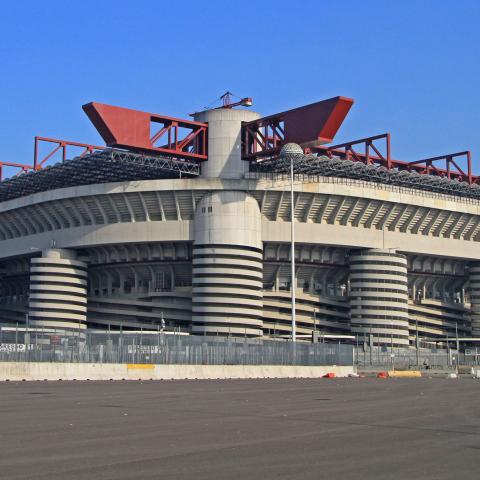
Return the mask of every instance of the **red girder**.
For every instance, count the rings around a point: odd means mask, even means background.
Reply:
[[[327,147],[326,153],[329,157],[336,156],[336,152],[340,151],[342,158],[348,159],[352,159],[356,161],[362,161],[368,165],[374,163],[379,164],[389,169],[392,168],[391,150],[390,143],[390,133],[378,135]],[[385,154],[381,153],[378,146],[376,146],[374,142],[383,139],[385,140]],[[363,146],[365,153],[360,153],[354,150],[353,146],[357,145]],[[370,150],[374,151],[377,155],[371,155]]]
[[[438,175],[445,176],[450,179],[453,178],[459,178],[471,184],[478,182],[478,177],[472,175],[472,170],[471,151],[464,151],[460,152],[434,157],[408,163],[413,168],[418,169],[422,169],[421,173],[430,174],[433,172]],[[467,161],[467,171],[465,172],[453,158],[465,157]],[[438,169],[432,162],[445,161],[445,169]],[[452,165],[456,169],[452,171]]]
[[[328,146],[315,146],[305,149],[306,153],[316,153],[330,157],[338,157],[338,158],[361,162],[368,165],[373,164],[382,166],[388,169],[394,169],[412,171],[422,174],[436,175],[450,179],[456,179],[470,183],[478,183],[478,177],[472,174],[472,168],[471,155],[470,151],[466,151],[434,157],[410,162],[391,159],[390,134],[386,133],[336,145]],[[462,169],[454,159],[459,157],[466,157],[467,163],[467,170]],[[384,154],[381,153],[381,149],[379,145],[375,145],[375,141],[385,140]],[[445,168],[439,168],[433,162],[445,161]],[[362,151],[352,147],[358,145]],[[374,150],[375,154],[371,155],[370,150]]]
[[[62,161],[64,162],[67,158],[67,147],[79,147],[84,149],[80,156],[84,155],[87,153],[91,153],[95,150],[105,149],[105,146],[98,146],[87,144],[57,139],[36,136],[34,139],[34,154],[33,165],[22,164],[10,162],[0,162],[0,181],[3,181],[3,167],[13,167],[21,169],[16,175],[32,170],[36,171],[42,169],[46,162],[50,159],[60,150],[62,151]],[[39,149],[39,144],[43,142],[57,145],[48,153],[44,157],[40,158]]]
[[[62,151],[62,161],[65,162],[67,158],[67,147],[79,147],[84,149],[80,156],[82,156],[87,153],[91,153],[95,150],[105,149],[105,146],[98,146],[87,144],[56,139],[36,136],[34,140],[34,159],[33,170],[40,170],[48,160],[60,150]],[[39,159],[39,145],[41,142],[57,144],[57,146],[41,159]]]
[[[0,181],[3,181],[3,169],[4,167],[8,167],[19,168],[20,170],[15,174],[18,175],[26,172],[29,170],[33,169],[33,166],[11,162],[1,162],[0,160]]]
[[[123,148],[129,150],[159,153],[180,158],[191,159],[199,161],[207,160],[207,138],[208,124],[170,117],[93,102],[82,106],[85,112],[109,147]],[[152,124],[160,124],[161,128],[151,136]],[[159,140],[163,140],[163,145],[158,145]],[[182,134],[185,128],[189,133]]]
[[[345,97],[332,98],[255,120],[244,124],[242,128],[242,159],[247,160],[255,160],[262,157],[275,155],[284,143],[293,142],[303,145],[317,145],[323,143],[330,143],[340,127],[353,104],[353,100]]]

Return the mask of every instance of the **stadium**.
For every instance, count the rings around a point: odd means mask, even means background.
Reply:
[[[294,332],[299,342],[320,336],[336,339],[367,338],[375,345],[413,346],[418,338],[437,343],[446,338],[480,338],[480,186],[473,174],[469,151],[406,162],[392,158],[389,133],[340,144],[333,142],[354,101],[340,96],[265,117],[249,109],[251,98],[235,102],[226,94],[221,107],[194,113],[192,121],[97,103],[82,106],[106,144],[101,146],[36,137],[34,164],[0,163],[0,169],[17,168],[19,173],[0,182],[0,320],[3,325],[22,325],[74,334],[88,330],[162,330],[194,335],[289,339]],[[292,296],[294,292],[295,333],[292,329]],[[80,154],[69,160],[68,152],[80,148]],[[42,157],[44,145],[53,145],[51,152]],[[293,229],[295,242],[293,263],[291,254]],[[61,161],[52,165],[51,160],[61,153]]]

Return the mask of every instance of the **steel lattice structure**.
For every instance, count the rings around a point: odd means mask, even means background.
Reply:
[[[172,158],[147,155],[112,149],[107,149],[78,157],[66,162],[53,165],[34,172],[29,172],[11,178],[0,183],[0,202],[17,198],[27,195],[59,188],[114,182],[137,180],[162,179],[194,177],[199,175],[200,167],[198,163]]]

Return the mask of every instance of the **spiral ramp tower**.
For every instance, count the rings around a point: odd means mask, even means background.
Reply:
[[[350,268],[350,316],[352,333],[358,334],[362,336],[371,336],[371,341],[380,345],[392,345],[398,347],[409,346],[408,296],[407,279],[407,261],[406,257],[391,250],[377,249],[370,249],[351,253],[349,262]]]
[[[30,326],[37,328],[44,328],[66,333],[77,333],[86,329],[87,313],[87,264],[72,257],[68,252],[52,249],[42,253],[41,257],[31,258],[30,275],[29,318]]]
[[[206,195],[198,205],[195,215],[195,239],[193,247],[192,321],[192,332],[197,334],[248,336],[262,336],[262,262],[261,217],[258,204],[255,199],[243,192],[224,191]]]

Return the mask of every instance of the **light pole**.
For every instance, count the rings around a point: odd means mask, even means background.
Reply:
[[[294,191],[293,187],[294,179],[294,162],[304,157],[303,150],[298,144],[292,143],[287,143],[282,148],[280,152],[280,158],[290,161],[290,199],[291,213],[290,217],[291,223],[291,334],[292,342],[296,342],[296,318],[295,305],[296,297],[295,292],[296,286],[295,263],[295,239],[294,216],[295,215],[294,208]]]

